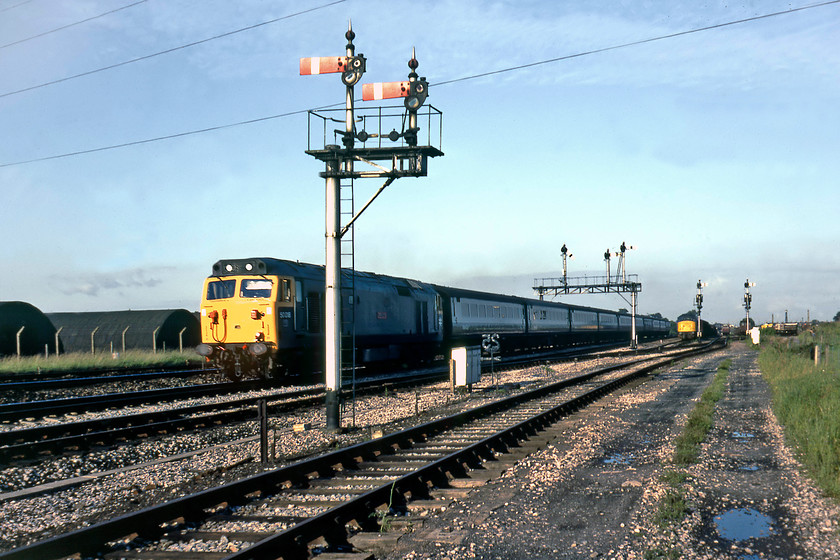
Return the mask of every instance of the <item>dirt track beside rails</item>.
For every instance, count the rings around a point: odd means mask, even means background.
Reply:
[[[555,427],[556,439],[549,447],[515,464],[502,475],[413,527],[413,531],[401,537],[392,551],[377,558],[501,559],[568,558],[644,559],[649,558],[727,558],[751,560],[762,558],[840,558],[837,520],[840,508],[820,495],[801,473],[770,410],[770,393],[756,366],[756,354],[738,344],[710,356],[695,358],[658,373],[652,379],[598,403]],[[655,511],[668,486],[660,477],[673,466],[669,464],[674,442],[693,406],[725,358],[732,358],[727,390],[718,405],[714,424],[697,464],[687,470],[690,476],[684,486],[690,512],[682,522],[662,529],[653,522]]]

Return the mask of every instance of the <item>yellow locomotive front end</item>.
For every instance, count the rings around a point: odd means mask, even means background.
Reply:
[[[200,311],[200,322],[202,343],[196,350],[220,368],[224,375],[233,380],[239,380],[245,377],[272,377],[277,366],[276,358],[282,333],[278,330],[279,318],[290,316],[293,310],[292,283],[290,279],[272,275],[230,274],[222,276],[212,276],[205,281]]]
[[[679,320],[677,323],[677,331],[679,339],[691,339],[697,337],[697,324],[695,320],[691,319],[692,320]]]

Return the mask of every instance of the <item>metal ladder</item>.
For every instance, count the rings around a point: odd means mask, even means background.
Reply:
[[[355,245],[354,232],[355,224],[352,224],[342,238],[340,245],[342,269],[341,291],[342,307],[346,311],[342,313],[341,335],[342,339],[341,362],[341,369],[342,387],[350,386],[350,405],[352,421],[352,427],[355,427],[355,391],[356,387],[355,316],[356,303],[355,280]],[[342,228],[353,219],[355,214],[354,179],[348,178],[341,181],[339,186],[340,192],[340,222]],[[342,398],[342,406],[346,412],[347,400]]]

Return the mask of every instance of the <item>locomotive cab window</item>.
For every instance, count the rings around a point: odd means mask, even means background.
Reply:
[[[291,302],[292,298],[291,283],[289,279],[281,279],[279,285],[278,301],[283,302]]]
[[[244,279],[241,284],[240,297],[245,299],[256,298],[267,298],[271,297],[273,282],[268,279]]]
[[[225,299],[234,297],[235,293],[235,287],[236,281],[231,279],[232,280],[222,280],[209,282],[207,288],[207,295],[206,299],[209,300]]]

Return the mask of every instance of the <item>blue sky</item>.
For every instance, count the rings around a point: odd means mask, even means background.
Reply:
[[[777,1],[748,2],[350,1],[150,1],[36,38],[27,38],[131,4],[100,1],[0,0],[0,225],[1,301],[24,300],[47,312],[198,307],[202,280],[218,258],[269,256],[319,263],[324,261],[324,189],[321,164],[306,154],[306,116],[301,114],[134,146],[23,164],[14,163],[182,133],[343,102],[344,90],[337,76],[298,76],[299,57],[343,55],[347,22],[352,17],[357,49],[368,58],[364,83],[405,79],[412,46],[431,87],[428,102],[443,112],[443,157],[431,161],[428,177],[395,181],[360,220],[356,231],[357,268],[445,284],[531,296],[533,279],[561,273],[560,246],[565,243],[575,255],[569,274],[603,274],[603,252],[626,242],[639,248],[627,254],[627,269],[644,284],[638,308],[673,318],[692,307],[698,278],[706,282],[704,316],[708,320],[736,322],[742,317],[743,282],[754,280],[752,316],[830,319],[839,309],[840,193],[840,3],[463,81],[448,81],[810,5]],[[19,93],[12,93],[279,18],[286,19],[166,54]],[[617,308],[628,306],[616,295],[565,297],[571,303]],[[356,198],[364,202],[381,182],[358,181]]]

